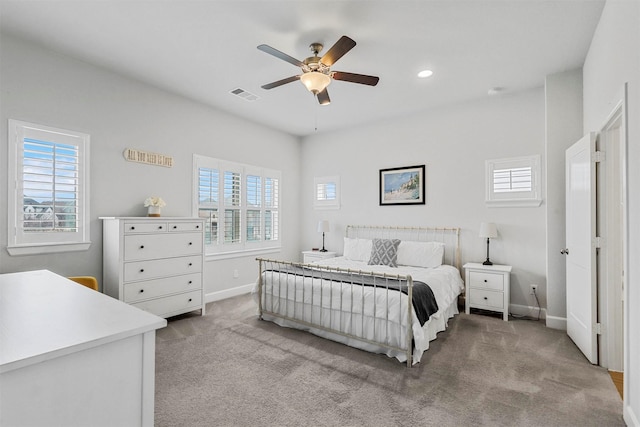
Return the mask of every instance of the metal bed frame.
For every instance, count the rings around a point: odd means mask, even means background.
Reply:
[[[264,314],[308,327],[380,347],[406,353],[408,367],[412,367],[413,349],[413,278],[409,275],[395,275],[331,267],[261,258],[256,258],[259,263],[258,294],[259,315],[262,320]],[[348,225],[346,231],[346,237],[367,239],[380,238],[413,241],[436,241],[446,244],[443,263],[460,268],[459,228],[402,227],[380,226],[360,226]],[[406,327],[405,346],[392,342],[389,327],[389,292],[399,292],[390,286],[391,282],[407,286],[407,303],[398,304],[398,338],[402,333],[402,326]],[[364,281],[373,282],[373,307],[365,304]],[[302,278],[286,270],[303,268],[314,269],[314,277]],[[376,296],[380,292],[386,293],[386,307],[378,307]],[[335,273],[341,273],[343,277],[337,286],[328,278]],[[365,318],[372,319],[373,334],[367,334],[365,328]],[[271,279],[269,293],[265,280],[269,274]],[[314,299],[313,289],[319,290],[320,296]],[[277,297],[273,293],[277,287]]]

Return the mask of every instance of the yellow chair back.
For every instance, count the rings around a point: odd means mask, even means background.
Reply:
[[[98,283],[96,278],[91,276],[75,276],[73,277],[69,277],[67,278],[71,280],[96,291],[98,291]]]

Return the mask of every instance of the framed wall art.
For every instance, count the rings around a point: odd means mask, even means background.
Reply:
[[[380,184],[379,182],[380,205],[425,204],[425,165],[414,166],[385,169],[380,169]]]

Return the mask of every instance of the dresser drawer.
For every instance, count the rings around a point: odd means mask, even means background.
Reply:
[[[133,234],[124,236],[124,261],[128,261],[190,255],[195,254],[200,254],[202,251],[202,233],[177,233],[173,234]]]
[[[131,262],[124,264],[123,282],[127,282],[144,280],[169,276],[175,276],[193,273],[200,273],[202,270],[202,256],[196,256],[184,257]]]
[[[469,274],[470,281],[469,286],[473,288],[481,288],[494,290],[499,291],[504,291],[504,275],[500,274],[484,272],[471,271]]]
[[[471,289],[469,297],[471,304],[475,307],[486,307],[492,309],[497,309],[502,310],[504,307],[504,295],[502,292],[498,292],[486,290],[476,289]]]
[[[204,222],[198,222],[193,221],[189,222],[168,222],[168,232],[194,231],[202,231]]]
[[[126,234],[137,233],[166,232],[168,228],[167,222],[161,221],[136,221],[134,222],[125,222],[123,226],[124,226],[124,233]]]
[[[162,317],[166,317],[174,313],[183,313],[187,311],[199,309],[203,308],[202,301],[202,294],[201,290],[195,291],[149,300],[133,304],[133,306]]]
[[[136,282],[128,283],[124,284],[124,301],[128,303],[137,302],[166,295],[186,292],[201,289],[202,285],[201,273],[194,273],[194,274]]]

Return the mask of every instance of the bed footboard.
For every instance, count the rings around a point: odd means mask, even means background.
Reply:
[[[410,275],[391,275],[258,258],[259,274],[257,286],[259,312],[261,320],[266,315],[302,326],[312,331],[323,331],[382,348],[406,353],[408,367],[412,367],[413,347],[413,327],[415,316],[413,305],[413,281]]]

